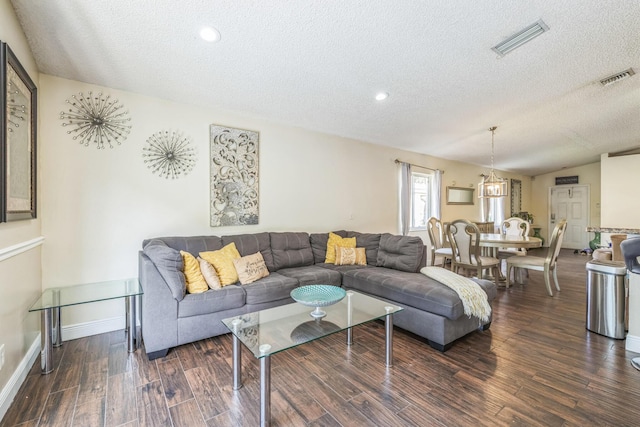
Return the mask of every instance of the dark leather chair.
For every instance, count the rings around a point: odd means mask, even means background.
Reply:
[[[627,269],[631,272],[638,274],[640,274],[640,262],[638,262],[638,258],[640,255],[640,238],[632,238],[624,240],[620,243],[620,247]]]

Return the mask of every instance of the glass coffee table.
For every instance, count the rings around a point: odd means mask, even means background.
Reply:
[[[386,366],[392,366],[393,326],[392,315],[403,309],[399,306],[353,291],[347,291],[346,297],[336,304],[322,308],[327,315],[317,320],[311,314],[314,308],[298,303],[294,303],[221,320],[233,335],[233,390],[242,388],[241,375],[241,343],[260,360],[260,412],[261,426],[270,426],[270,359],[272,355],[341,331],[347,330],[347,345],[353,344],[352,327],[378,319],[385,319],[385,358]]]
[[[60,309],[64,307],[114,299],[125,298],[127,346],[129,352],[133,352],[137,348],[139,339],[136,327],[136,308],[139,303],[139,296],[144,294],[137,278],[110,281],[46,289],[35,303],[30,307],[29,312],[41,311],[41,374],[49,374],[53,369],[52,351],[54,346],[58,347],[62,345],[60,317]]]

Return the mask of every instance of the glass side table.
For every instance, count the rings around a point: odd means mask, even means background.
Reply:
[[[29,312],[41,311],[41,374],[49,374],[53,369],[53,346],[58,347],[62,345],[60,315],[60,309],[64,307],[121,298],[125,298],[127,347],[129,352],[134,352],[139,344],[138,332],[136,328],[136,309],[143,291],[137,278],[125,279],[55,288],[46,289],[35,303],[30,307]]]

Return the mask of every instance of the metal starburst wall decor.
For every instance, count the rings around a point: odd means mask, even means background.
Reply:
[[[110,95],[103,96],[102,92],[94,96],[92,92],[88,92],[86,97],[82,92],[65,101],[69,106],[68,110],[60,113],[60,119],[64,120],[63,126],[73,128],[66,132],[73,136],[73,140],[79,140],[80,144],[87,146],[91,143],[95,143],[98,149],[104,149],[107,144],[112,149],[115,144],[120,145],[127,137],[131,129],[129,113],[118,100],[112,100]]]
[[[195,150],[191,145],[189,138],[184,136],[180,132],[170,131],[160,131],[150,136],[147,140],[147,145],[143,149],[143,154],[144,162],[151,171],[161,177],[175,179],[188,174],[193,168],[196,162],[196,155]]]
[[[7,84],[7,98],[8,120],[8,125],[7,130],[10,132],[14,132],[13,127],[17,128],[26,121],[27,113],[27,108],[24,96],[15,86],[10,79]]]

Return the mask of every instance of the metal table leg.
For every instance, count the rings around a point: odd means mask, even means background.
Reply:
[[[53,346],[57,348],[58,347],[62,346],[61,325],[61,308],[59,307],[60,301],[60,290],[53,290],[52,295],[53,302],[54,306],[52,309],[52,338]]]
[[[53,308],[46,308],[41,311],[41,374],[47,374],[53,371],[53,341],[52,324]]]
[[[391,313],[386,315],[385,320],[385,330],[386,334],[385,338],[386,356],[386,366],[391,368],[393,361],[393,322],[392,318],[393,314]],[[389,308],[385,307],[388,312]]]
[[[260,358],[260,399],[261,403],[260,408],[260,423],[261,427],[269,427],[271,419],[270,402],[270,355]]]
[[[139,296],[135,295],[125,297],[126,320],[125,331],[127,338],[127,349],[129,353],[135,352],[137,348],[139,343],[137,331],[137,311],[138,297]]]
[[[348,291],[347,293],[346,291],[347,299],[347,321],[349,326],[352,324],[352,304],[351,299],[353,295],[353,291]],[[347,345],[350,346],[353,344],[352,327],[347,327]]]
[[[241,356],[241,349],[240,340],[233,333],[233,390],[238,390],[242,387],[241,374],[241,362],[240,364]]]

